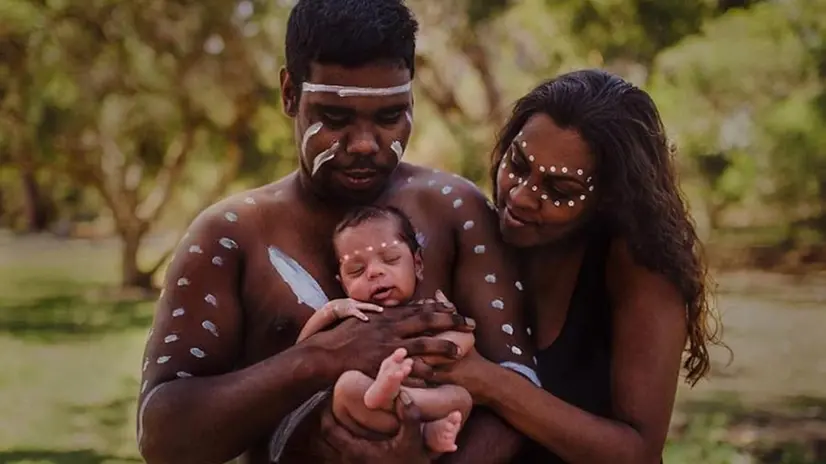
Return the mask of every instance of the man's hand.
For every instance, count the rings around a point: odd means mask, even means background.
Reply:
[[[448,331],[471,332],[475,326],[475,321],[454,313],[454,309],[439,303],[427,303],[423,304],[398,307],[371,315],[368,322],[351,319],[345,320],[334,328],[317,334],[303,341],[327,353],[328,362],[325,371],[332,381],[347,370],[358,370],[374,378],[382,361],[399,348],[406,348],[409,357],[418,358],[428,356],[439,356],[451,359],[458,359],[459,353],[457,345],[447,340],[434,338],[432,334]],[[415,361],[412,376],[427,379],[432,369],[421,361]]]
[[[397,415],[400,419],[400,427],[398,433],[392,438],[373,440],[356,437],[342,426],[338,424],[329,408],[322,413],[321,424],[321,434],[325,441],[337,454],[335,462],[365,464],[425,464],[431,462],[424,444],[421,432],[421,415],[419,410],[406,393],[401,392],[395,403]]]

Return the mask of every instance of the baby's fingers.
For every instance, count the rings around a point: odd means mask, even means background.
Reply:
[[[354,304],[356,308],[363,311],[378,312],[382,312],[384,308],[380,306],[373,304],[365,302],[358,302]]]
[[[353,317],[357,318],[363,321],[368,321],[368,317],[354,305],[349,305],[340,310],[339,313],[340,318]]]

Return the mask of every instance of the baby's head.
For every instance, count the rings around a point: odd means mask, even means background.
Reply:
[[[356,300],[374,303],[383,306],[396,306],[407,302],[414,294],[418,280],[422,279],[423,266],[420,247],[413,226],[404,213],[393,207],[367,206],[351,212],[336,226],[333,237],[333,244],[339,267],[338,277],[348,297]]]

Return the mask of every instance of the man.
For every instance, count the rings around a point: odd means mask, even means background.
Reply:
[[[330,387],[344,370],[359,370],[374,377],[382,359],[401,346],[413,356],[456,357],[455,344],[425,336],[447,330],[475,330],[477,351],[534,379],[526,327],[521,322],[520,285],[514,265],[499,239],[496,217],[480,190],[461,178],[401,162],[411,131],[416,21],[401,0],[299,0],[290,15],[286,40],[287,67],[281,71],[282,100],[286,113],[293,118],[301,165],[295,172],[269,185],[232,196],[208,208],[192,224],[169,267],[146,350],[138,416],[138,443],[147,463],[222,463],[242,454],[251,463],[270,462],[269,443],[278,425],[301,421],[292,411]],[[410,215],[424,247],[425,280],[419,286],[419,297],[433,296],[440,288],[468,320],[436,305],[392,309],[369,317],[371,321],[347,320],[294,346],[296,336],[313,311],[343,294],[336,280],[330,239],[335,225],[351,207],[369,203],[392,204]],[[337,450],[362,462],[372,455],[384,462],[409,462],[423,455],[413,404],[399,407],[404,423],[398,437],[370,448],[362,444]],[[454,458],[481,463],[476,453],[495,458],[491,446],[505,459],[515,451],[518,436],[496,419],[471,416],[464,433],[468,440],[488,436],[484,443],[461,450]],[[419,362],[415,372],[425,377],[428,369]],[[326,434],[340,439],[341,429]],[[298,460],[285,455],[281,462]],[[329,410],[322,417],[329,423]]]

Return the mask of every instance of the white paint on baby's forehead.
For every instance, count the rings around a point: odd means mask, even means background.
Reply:
[[[379,88],[320,84],[305,82],[302,85],[303,92],[334,93],[340,97],[388,96],[411,92],[412,87],[412,83],[408,82],[399,86]]]

